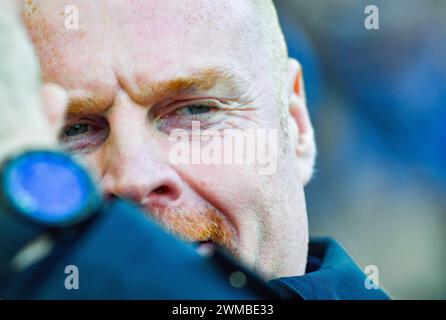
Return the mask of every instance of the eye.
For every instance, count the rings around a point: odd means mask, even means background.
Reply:
[[[156,125],[159,131],[167,133],[174,129],[180,128],[188,130],[194,121],[200,121],[203,126],[211,126],[217,123],[224,116],[224,112],[218,112],[224,110],[222,103],[213,100],[199,101],[180,101],[169,106],[160,112],[160,116],[156,118]]]
[[[96,115],[89,115],[88,117],[76,118],[74,116],[70,119],[68,119],[66,124],[59,136],[59,141],[62,147],[66,148],[72,152],[82,154],[86,154],[100,146],[107,138],[110,131],[110,127],[107,119],[102,116]]]
[[[75,124],[66,128],[64,131],[65,136],[70,137],[71,137],[83,134],[89,131],[89,127],[91,127],[87,124]]]
[[[185,115],[193,115],[206,113],[211,111],[212,108],[208,106],[202,105],[190,105],[192,106],[188,106],[177,109],[174,113],[176,114]]]

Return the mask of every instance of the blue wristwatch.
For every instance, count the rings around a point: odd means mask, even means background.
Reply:
[[[68,154],[57,151],[30,151],[3,162],[0,173],[0,270],[7,268],[16,254],[29,243],[40,236],[56,230],[61,233],[67,228],[74,228],[92,216],[97,210],[101,202],[101,198],[89,174]]]

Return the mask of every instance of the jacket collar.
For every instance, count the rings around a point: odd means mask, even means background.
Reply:
[[[381,289],[367,289],[365,284],[366,276],[341,245],[335,240],[328,238],[311,238],[309,246],[309,252],[307,263],[306,274],[299,276],[278,278],[269,282],[273,286],[285,286],[289,290],[300,298],[305,299],[321,299],[325,300],[332,299],[352,300],[389,299],[389,296]]]

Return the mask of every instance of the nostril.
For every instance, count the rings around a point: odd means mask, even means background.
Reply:
[[[169,192],[169,188],[165,186],[161,186],[157,188],[153,191],[153,192],[157,194],[161,195],[165,194]]]
[[[153,200],[157,199],[160,200],[165,199],[171,201],[175,201],[180,197],[181,193],[181,189],[180,189],[174,184],[165,183],[161,184],[150,193],[149,198],[153,199]]]

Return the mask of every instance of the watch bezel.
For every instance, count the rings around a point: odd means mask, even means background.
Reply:
[[[88,172],[79,164],[74,160],[72,156],[62,151],[46,150],[30,150],[8,160],[4,162],[1,168],[0,191],[1,201],[15,214],[29,222],[52,228],[62,228],[71,226],[83,222],[99,208],[101,202],[101,198],[93,181]],[[75,172],[75,176],[83,180],[79,183],[87,188],[85,201],[76,208],[60,217],[56,219],[48,219],[43,217],[51,215],[39,213],[35,211],[29,210],[23,205],[21,205],[17,195],[13,192],[8,184],[11,180],[11,175],[17,167],[20,161],[28,160],[34,158],[39,158],[46,157],[61,160],[65,163]]]

